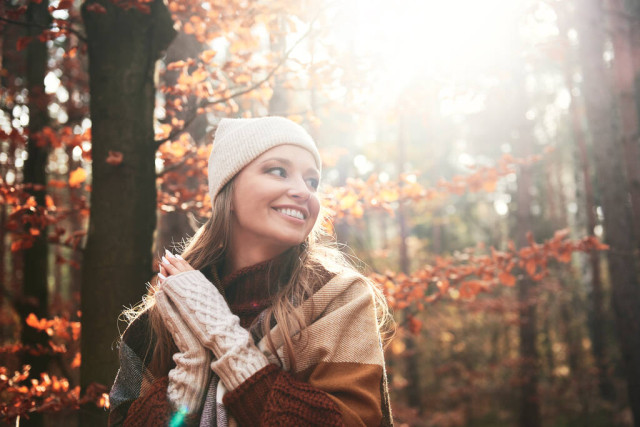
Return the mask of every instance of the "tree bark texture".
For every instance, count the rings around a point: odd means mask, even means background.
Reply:
[[[606,401],[613,401],[615,397],[615,390],[609,373],[610,365],[606,348],[605,329],[607,322],[604,305],[604,294],[599,252],[593,249],[589,254],[589,266],[591,273],[590,287],[588,291],[589,302],[588,315],[588,327],[592,345],[591,349],[598,372],[598,385],[600,394]],[[566,84],[572,97],[569,109],[574,150],[577,157],[576,163],[579,170],[582,187],[577,189],[584,192],[583,198],[587,232],[588,236],[595,236],[596,218],[596,206],[593,188],[593,176],[584,127],[584,109],[580,98],[574,96],[573,66],[576,59],[573,54],[569,60],[565,62],[563,71]],[[570,27],[567,8],[562,8],[558,20],[559,29],[564,38],[567,53],[571,55],[570,43],[567,35]]]
[[[520,408],[518,426],[523,427],[541,427],[541,416],[538,385],[539,381],[540,358],[536,343],[537,339],[537,321],[536,310],[537,298],[534,294],[535,284],[525,271],[522,271],[517,282],[517,292],[519,308],[519,347],[520,365],[518,375],[518,379],[520,386]],[[515,155],[519,157],[526,157],[533,154],[534,138],[532,124],[526,117],[526,112],[528,108],[528,96],[526,92],[525,77],[525,63],[519,62],[512,65],[514,99],[512,109],[513,137],[512,144]],[[514,227],[512,234],[519,249],[528,245],[527,232],[532,231],[531,198],[532,175],[531,166],[525,164],[520,167],[517,178],[517,191],[515,196],[517,208]],[[521,52],[519,28],[515,24],[512,52]]]
[[[606,83],[609,79],[603,59],[604,33],[601,4],[596,0],[581,3],[581,18],[579,22],[580,51],[583,79],[582,92],[584,96],[588,124],[592,140],[595,165],[600,200],[604,216],[605,241],[610,247],[607,253],[609,275],[611,282],[613,308],[627,382],[630,406],[634,417],[635,426],[640,426],[640,288],[638,281],[635,248],[629,201],[629,191],[623,158],[624,149],[616,132],[615,119],[611,113],[614,101],[611,88]]]
[[[28,33],[32,40],[27,47],[27,78],[29,117],[29,137],[27,145],[28,156],[24,168],[24,182],[35,186],[29,190],[35,198],[39,206],[45,206],[46,166],[48,154],[47,147],[39,146],[37,135],[49,122],[47,96],[45,92],[44,80],[47,72],[47,61],[48,57],[46,44],[40,41],[37,36],[42,32],[41,26],[47,26],[51,20],[48,10],[48,1],[43,1],[39,4],[34,2],[29,3],[26,20],[32,25],[28,28]],[[33,245],[24,251],[24,269],[22,295],[18,304],[22,323],[21,341],[26,345],[47,344],[48,336],[43,331],[39,331],[26,325],[25,319],[31,312],[40,318],[48,316],[47,266],[48,262],[47,231],[45,227],[35,239]],[[47,369],[49,358],[43,355],[35,356],[26,354],[22,363],[31,365],[31,375],[36,378]],[[30,426],[40,426],[43,422],[41,414],[37,414],[24,423]]]
[[[633,215],[632,222],[636,245],[640,242],[640,159],[638,131],[638,114],[635,96],[635,79],[637,71],[633,53],[632,40],[632,22],[624,7],[624,0],[607,0],[609,10],[611,10],[608,31],[611,35],[614,51],[613,72],[613,79],[617,103],[616,108],[620,130],[618,136],[620,143],[624,148],[624,164],[626,171]]]
[[[175,36],[170,15],[164,3],[159,0],[148,3],[151,12],[144,13],[134,9],[125,10],[106,0],[89,0],[83,4],[82,14],[87,32],[88,45],[92,132],[92,190],[88,238],[83,260],[81,294],[82,324],[82,344],[81,384],[84,390],[93,381],[111,386],[118,367],[116,344],[118,336],[117,319],[123,308],[140,302],[152,273],[152,244],[156,221],[156,207],[157,203],[153,119],[156,92],[154,77],[156,61]],[[105,422],[105,411],[87,408],[82,413],[81,425],[99,425]],[[110,150],[123,153],[123,161],[117,165],[106,163]],[[104,14],[93,12],[86,7],[98,3],[107,10]]]

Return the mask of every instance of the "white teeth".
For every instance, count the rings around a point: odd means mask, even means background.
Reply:
[[[286,208],[284,209],[276,209],[280,212],[286,215],[303,220],[305,218],[304,217],[303,213],[297,210],[293,209]]]

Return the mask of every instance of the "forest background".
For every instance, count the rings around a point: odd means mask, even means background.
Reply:
[[[433,426],[640,426],[640,287],[637,280],[640,237],[640,91],[640,2],[634,0],[339,1],[301,0],[84,0],[7,0],[0,3],[0,199],[0,420],[12,425],[102,425],[105,421],[108,391],[117,370],[118,317],[124,308],[137,304],[155,278],[158,255],[193,233],[211,211],[206,186],[206,164],[215,125],[221,117],[288,116],[308,128],[324,156],[322,194],[332,221],[326,225],[383,288],[400,328],[386,350],[394,416],[398,425]]]

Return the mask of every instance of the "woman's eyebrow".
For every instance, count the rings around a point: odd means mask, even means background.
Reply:
[[[271,157],[273,158],[268,158],[262,161],[261,163],[266,163],[270,161],[277,161],[287,165],[287,166],[291,166],[292,164],[292,163],[289,159],[278,157]]]

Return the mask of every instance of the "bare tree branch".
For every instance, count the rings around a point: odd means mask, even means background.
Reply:
[[[0,22],[3,22],[15,25],[26,27],[33,27],[40,28],[46,30],[50,30],[53,28],[50,26],[44,25],[32,22],[27,22],[14,20],[3,17],[0,17]],[[80,32],[76,30],[69,26],[70,27],[55,27],[67,31],[75,35],[80,40],[86,43],[87,41],[86,37]]]
[[[265,77],[247,88],[238,91],[228,96],[212,100],[203,99],[192,112],[192,116],[187,119],[182,127],[173,131],[165,138],[156,141],[158,147],[159,146],[168,141],[185,132],[190,124],[200,115],[196,112],[200,109],[226,102],[237,97],[253,91],[269,80],[276,72],[287,60],[295,48],[312,33],[314,22],[319,18],[319,13],[310,23],[308,30],[289,48],[278,62]]]

